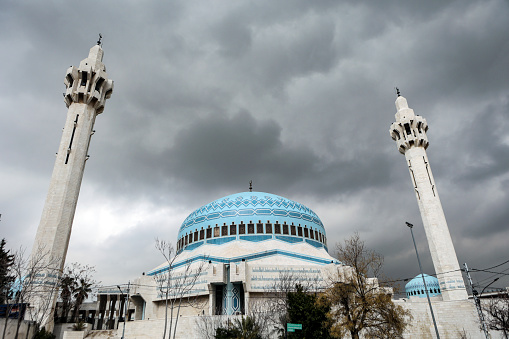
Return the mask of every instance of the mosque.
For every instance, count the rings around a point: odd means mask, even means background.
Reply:
[[[206,316],[232,316],[249,314],[253,305],[275,291],[283,275],[321,290],[338,274],[351,270],[329,254],[326,229],[319,217],[310,208],[292,200],[271,193],[257,192],[249,191],[225,196],[196,209],[183,222],[180,228],[173,254],[164,262],[133,281],[128,290],[111,289],[99,291],[97,303],[91,308],[81,310],[82,317],[92,323],[94,329],[120,329],[125,325],[125,338],[149,338],[161,336],[167,300],[187,299],[175,316],[179,319],[177,338],[201,338],[195,327],[197,319]],[[430,295],[437,318],[438,330],[443,338],[457,338],[463,330],[472,338],[481,338],[474,304],[468,297],[426,153],[429,144],[426,134],[428,127],[426,120],[416,114],[409,107],[406,99],[397,93],[395,121],[391,126],[390,134],[409,169],[412,186],[419,206],[437,277],[419,275],[406,285],[406,298],[394,301],[412,312],[413,320],[405,334],[405,338],[436,338],[425,295]],[[89,57],[82,61],[79,68],[69,68],[65,81],[67,88],[65,100],[69,110],[51,184],[35,243],[48,243],[65,259],[76,204],[87,151],[96,115],[104,111],[104,102],[112,95],[113,81],[108,79],[102,59],[103,51],[100,42],[90,50]],[[170,274],[170,289],[164,286],[165,274]],[[73,188],[69,196],[58,195],[69,191],[69,187]],[[61,215],[67,216],[65,220],[52,218]],[[126,293],[129,297],[126,309]]]

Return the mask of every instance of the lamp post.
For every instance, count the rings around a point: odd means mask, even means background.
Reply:
[[[124,339],[125,331],[126,319],[128,303],[129,291],[129,287],[130,281],[128,284],[127,294],[125,298],[126,299],[124,305],[124,316],[122,336],[121,339]],[[120,291],[122,298],[124,295],[122,291],[122,290],[118,284],[117,287]]]
[[[435,319],[430,299],[429,294],[426,283],[423,273],[421,264],[414,237],[413,232],[413,224],[409,223],[410,222],[405,222],[408,227],[410,228],[413,242],[419,266],[421,275],[426,293],[427,298],[432,318],[434,326],[436,333],[437,339],[440,339],[440,337]]]
[[[486,288],[490,286],[494,283],[499,280],[499,278],[495,278],[491,283],[484,287],[480,294],[479,293],[479,298],[480,298],[482,294],[486,289]]]

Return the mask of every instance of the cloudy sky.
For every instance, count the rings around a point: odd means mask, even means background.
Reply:
[[[425,117],[430,125],[428,154],[460,263],[467,262],[471,268],[485,269],[509,259],[509,39],[509,3],[505,0],[425,2],[389,1],[195,1],[5,1],[0,2],[0,184],[0,237],[5,237],[10,248],[32,247],[67,112],[62,96],[65,70],[85,58],[101,32],[108,76],[115,81],[114,93],[96,123],[76,213],[67,261],[95,265],[97,279],[106,284],[125,283],[164,261],[154,248],[155,237],[175,241],[181,223],[194,209],[223,196],[247,190],[250,179],[255,190],[273,193],[303,203],[315,211],[325,224],[330,247],[358,231],[369,246],[386,256],[386,273],[395,279],[413,277],[419,273],[407,221],[414,223],[417,242],[426,273],[434,272],[408,170],[388,132],[394,117],[395,86],[399,87],[416,113]],[[493,280],[491,274],[472,275],[482,288]],[[509,286],[508,278],[492,285],[496,287]],[[492,270],[509,271],[509,264]]]

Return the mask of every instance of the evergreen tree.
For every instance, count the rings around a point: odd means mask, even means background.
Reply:
[[[229,323],[226,327],[220,327],[216,328],[215,339],[260,339],[262,338],[260,333],[261,331],[260,327],[257,324],[255,319],[251,316],[247,316],[240,319],[234,319],[233,323]]]
[[[330,310],[330,306],[328,301],[325,298],[319,297],[315,294],[310,293],[306,293],[301,285],[297,284],[295,292],[290,292],[287,294],[288,302],[288,317],[290,323],[302,324],[302,330],[298,330],[295,332],[288,333],[288,338],[330,338],[329,330],[330,326],[327,315]]]
[[[5,249],[6,242],[3,238],[0,243],[0,304],[6,303],[12,296],[12,285],[15,280],[14,276],[11,272],[11,268],[14,263],[14,255],[10,254],[10,250]]]

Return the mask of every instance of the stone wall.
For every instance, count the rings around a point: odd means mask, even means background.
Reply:
[[[18,338],[31,338],[34,334],[34,324],[30,321],[23,320],[21,324],[19,329]],[[17,325],[17,319],[8,319],[7,324],[6,336],[4,337],[7,339],[14,339],[15,337]],[[0,318],[0,335],[3,334],[6,322],[5,323],[6,318]],[[27,336],[27,331],[29,332]]]
[[[479,321],[476,309],[472,300],[459,300],[457,301],[444,301],[432,302],[432,306],[438,329],[441,339],[451,338],[461,338],[461,334],[465,333],[467,339],[482,339],[484,336],[479,327]],[[395,300],[395,303],[411,311],[413,318],[410,325],[405,332],[404,338],[412,339],[431,338],[436,338],[435,331],[428,303],[426,299],[418,302],[411,302],[403,300]]]

